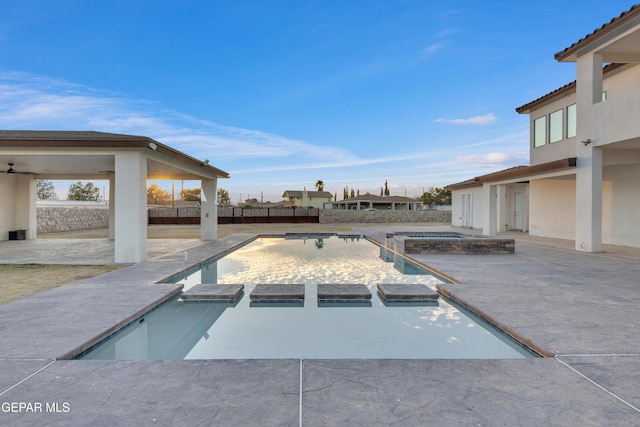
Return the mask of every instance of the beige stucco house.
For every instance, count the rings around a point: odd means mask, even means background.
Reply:
[[[527,231],[532,235],[575,240],[575,249],[590,252],[599,252],[603,243],[608,244],[640,247],[640,167],[640,4],[635,6],[555,55],[559,62],[576,62],[576,80],[542,97],[516,108],[517,113],[530,115],[530,165],[497,172],[448,186],[453,195],[452,215],[453,225],[482,229],[485,236],[512,229]]]
[[[329,202],[333,200],[333,196],[330,192],[324,191],[290,190],[285,190],[282,196],[285,200],[283,207],[317,208],[322,209],[324,203]]]
[[[217,239],[217,179],[230,177],[228,173],[152,139],[147,137],[85,131],[0,131],[0,165],[4,165],[0,174],[0,240],[8,240],[10,231],[25,230],[26,239],[36,239],[36,179],[109,180],[109,237],[115,241],[115,263],[137,263],[146,260],[147,203],[147,179],[160,180],[200,180],[205,198],[202,203],[201,214],[201,239],[206,240]]]

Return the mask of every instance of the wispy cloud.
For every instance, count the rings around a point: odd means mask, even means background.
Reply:
[[[395,185],[407,181],[407,192],[413,186],[440,186],[488,171],[490,167],[504,167],[526,163],[526,154],[508,154],[509,149],[526,150],[529,133],[526,129],[509,134],[477,140],[463,140],[449,135],[447,144],[435,144],[423,151],[397,146],[394,150],[365,157],[346,148],[320,145],[263,131],[230,126],[173,111],[158,103],[129,97],[120,93],[106,91],[27,73],[8,72],[0,70],[0,128],[8,129],[57,130],[92,130],[148,136],[197,158],[210,160],[214,165],[232,173],[233,181],[223,185],[237,194],[246,194],[261,189],[272,194],[271,199],[277,199],[285,187],[292,185],[311,187],[317,178],[322,178],[333,191],[346,185],[356,185],[363,191],[377,192],[386,178]],[[471,122],[495,120],[495,115],[492,114],[464,120]],[[455,145],[454,153],[470,153],[453,161],[452,149]],[[497,153],[478,155],[470,154],[494,149]]]
[[[493,123],[498,120],[494,113],[489,113],[489,114],[470,117],[471,118],[463,118],[449,119],[439,118],[433,121],[436,123],[442,123],[458,125],[488,125]]]
[[[526,163],[529,154],[523,152],[517,153],[495,152],[482,155],[470,155],[457,157],[456,162],[468,165],[479,166],[514,166],[518,164]]]
[[[94,130],[118,133],[139,134],[151,137],[196,157],[229,160],[268,158],[295,158],[299,162],[311,161],[315,163],[319,159],[357,162],[361,160],[347,149],[317,145],[266,132],[227,126],[171,111],[149,101],[132,99],[121,94],[96,90],[92,88],[26,73],[2,72],[0,76],[0,127],[5,129]]]
[[[438,42],[431,44],[424,48],[422,52],[422,59],[430,57],[434,55],[439,51],[443,49],[446,45],[446,43],[444,42]]]

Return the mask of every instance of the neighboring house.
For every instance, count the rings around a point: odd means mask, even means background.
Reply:
[[[265,202],[261,202],[254,198],[250,199],[245,199],[244,203],[238,206],[245,208],[283,208],[285,202],[278,202],[274,203],[269,201]]]
[[[599,252],[603,243],[636,247],[640,247],[640,224],[637,220],[640,207],[640,5],[636,5],[624,13],[555,55],[556,61],[576,63],[576,80],[544,96],[517,108],[517,113],[530,115],[530,166],[518,167],[477,177],[448,187],[453,193],[452,225],[481,228],[486,236],[512,229],[527,231],[532,235],[575,240],[575,248],[582,251]]]
[[[364,209],[387,210],[417,210],[422,204],[421,200],[413,198],[398,196],[378,196],[368,193],[343,200],[329,203],[325,203],[325,209],[359,210]]]
[[[333,196],[330,192],[322,191],[310,191],[304,190],[300,191],[294,190],[286,190],[282,196],[285,200],[284,207],[318,208],[322,209],[324,203],[333,201]]]

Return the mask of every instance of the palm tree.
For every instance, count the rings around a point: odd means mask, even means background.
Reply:
[[[315,184],[317,191],[324,191],[324,184],[322,180],[318,180]]]

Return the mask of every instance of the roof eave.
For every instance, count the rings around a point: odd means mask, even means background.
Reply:
[[[526,179],[530,177],[544,173],[559,171],[563,169],[576,168],[576,158],[573,157],[531,166],[512,168],[505,170],[479,176],[469,180],[443,187],[448,190],[457,190],[474,187],[481,186],[485,183],[508,180],[519,179]]]
[[[19,143],[22,148],[55,148],[62,149],[73,148],[108,149],[150,149],[156,152],[190,164],[199,166],[221,178],[230,178],[229,173],[209,165],[207,161],[202,161],[159,142],[149,137],[88,131],[8,131],[9,136],[0,137],[0,148],[14,146]]]
[[[640,17],[640,4],[634,4],[631,8],[594,31],[576,42],[567,48],[559,52],[554,55],[555,59],[560,62],[575,62],[581,52],[587,47],[625,25],[634,19]]]
[[[544,104],[558,97],[566,95],[575,91],[577,83],[574,81],[563,86],[535,100],[516,108],[515,111],[520,114],[529,114],[531,110]],[[625,63],[612,63],[603,67],[603,75],[606,75],[628,64]]]

